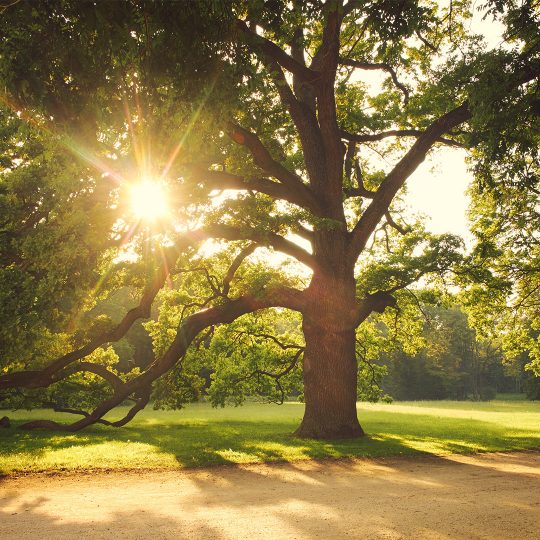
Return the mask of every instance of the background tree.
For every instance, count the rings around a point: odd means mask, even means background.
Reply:
[[[20,286],[27,291],[43,283],[48,296],[55,298],[56,281],[73,286],[73,304],[60,308],[30,303],[47,330],[57,335],[48,318],[56,310],[69,319],[95,297],[95,287],[140,286],[141,300],[120,322],[99,332],[99,324],[56,346],[66,352],[51,362],[27,353],[24,361],[5,356],[0,389],[43,388],[86,374],[103,379],[111,386],[103,400],[66,429],[77,430],[102,419],[107,412],[130,397],[136,403],[125,418],[112,423],[121,426],[148,402],[155,381],[171,371],[189,373],[187,350],[201,332],[259,310],[273,308],[293,310],[302,318],[305,415],[297,435],[318,438],[355,437],[363,434],[356,414],[358,345],[366,335],[364,323],[373,314],[388,322],[394,313],[411,311],[406,288],[421,278],[440,277],[459,260],[460,241],[449,235],[436,236],[400,220],[399,192],[429,152],[443,145],[490,147],[500,118],[493,111],[511,110],[501,141],[519,132],[515,115],[534,88],[540,72],[538,50],[520,35],[506,48],[486,53],[480,37],[467,35],[465,22],[470,12],[468,2],[435,3],[373,1],[188,3],[134,1],[93,3],[53,0],[33,4],[20,2],[3,10],[0,76],[7,93],[6,124],[32,119],[40,134],[50,128],[51,145],[64,143],[82,158],[65,181],[66,195],[53,197],[53,212],[24,231],[25,220],[15,214],[6,221],[4,237],[34,235],[71,208],[76,186],[92,199],[103,189],[104,210],[116,219],[100,221],[95,257],[81,257],[83,272],[98,273],[75,279],[37,276]],[[207,284],[171,318],[163,339],[155,343],[156,357],[145,369],[122,375],[112,368],[105,344],[119,340],[139,317],[148,317],[155,295],[169,281],[186,278],[200,272]],[[125,202],[130,181],[149,174],[168,184],[172,215],[158,227],[134,226]],[[9,240],[2,293],[10,299],[17,295],[9,271],[22,271],[36,257]],[[263,250],[278,251],[304,265],[306,278],[273,269],[256,258]],[[2,174],[4,205],[10,206],[11,180],[25,171],[30,159],[9,154]],[[222,256],[206,257],[200,245],[209,238],[229,243]],[[521,6],[511,1],[492,3],[512,25]],[[379,89],[363,83],[363,74],[374,69],[387,77]],[[118,247],[101,245],[113,240],[130,244],[131,260],[118,256]],[[39,242],[44,259],[50,260],[57,246]],[[73,233],[66,244],[68,261],[80,239]],[[30,212],[41,209],[43,195],[38,190],[30,204]],[[14,154],[21,149],[17,136],[7,134]],[[25,427],[61,427],[55,422],[34,422]],[[24,320],[28,313],[15,307],[14,314]],[[51,173],[44,172],[43,183],[52,183]],[[215,190],[230,194],[215,199]]]
[[[429,399],[486,400],[494,398],[497,392],[516,392],[516,378],[521,377],[521,370],[517,370],[513,377],[505,367],[504,360],[500,347],[496,343],[485,340],[477,340],[474,330],[469,327],[466,314],[456,305],[448,307],[438,306],[428,306],[422,307],[426,317],[422,334],[425,344],[414,354],[408,354],[401,350],[382,356],[380,361],[388,367],[388,376],[382,380],[383,388],[394,398],[400,400],[418,400]]]

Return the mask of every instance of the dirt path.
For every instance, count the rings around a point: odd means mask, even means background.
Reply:
[[[460,538],[473,539],[540,539],[540,452],[506,454],[392,459],[371,461],[311,462],[270,466],[228,467],[182,472],[101,473],[81,475],[33,476],[0,479],[0,539],[56,539],[114,538],[137,539],[305,539],[309,538],[438,539]]]

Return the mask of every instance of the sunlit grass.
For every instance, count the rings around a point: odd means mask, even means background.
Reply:
[[[161,468],[166,469],[232,463],[246,463],[346,457],[375,457],[426,453],[441,454],[540,448],[540,403],[514,400],[496,400],[484,403],[439,401],[435,402],[405,402],[390,404],[359,404],[359,417],[368,437],[352,441],[311,441],[294,438],[291,434],[300,422],[304,406],[298,403],[287,403],[282,406],[251,403],[239,408],[212,409],[208,404],[194,404],[181,411],[155,411],[148,409],[139,414],[133,422],[120,429],[96,426],[82,432],[70,434],[55,432],[26,432],[15,429],[18,424],[36,418],[71,419],[69,415],[60,415],[41,410],[33,411],[4,412],[12,419],[14,427],[0,431],[0,472],[106,469],[148,469]]]

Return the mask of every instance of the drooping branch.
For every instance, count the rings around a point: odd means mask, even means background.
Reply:
[[[70,375],[78,372],[88,372],[93,373],[99,376],[103,379],[108,382],[115,391],[120,389],[124,383],[122,379],[102,365],[83,361],[76,364],[76,369],[71,371]]]
[[[57,359],[41,370],[27,370],[0,375],[0,390],[14,388],[41,388],[46,387],[67,377],[80,369],[70,370],[65,371],[65,368],[86,357],[104,344],[118,341],[126,334],[136,320],[149,317],[151,306],[157,294],[164,284],[180,253],[193,243],[211,237],[220,238],[228,240],[252,240],[256,246],[271,247],[296,259],[309,267],[314,268],[315,262],[312,256],[298,245],[274,233],[249,229],[243,229],[222,225],[214,225],[201,230],[191,232],[180,239],[174,247],[163,250],[163,261],[156,271],[153,279],[144,292],[138,306],[130,310],[118,324],[111,330],[103,333],[84,346],[68,353]],[[91,371],[103,377],[105,372],[96,372],[102,368],[95,364],[87,363],[87,371]]]
[[[126,395],[126,385],[122,379],[103,365],[89,362],[79,362],[52,375],[52,382],[58,382],[77,373],[87,372],[96,374],[109,383],[113,390],[115,395]],[[142,384],[133,394],[134,405],[122,419],[112,422],[100,418],[95,422],[115,427],[123,426],[133,418],[137,412],[143,409],[149,401],[151,392],[151,382],[146,385]],[[223,280],[223,287],[219,290],[213,289],[215,293],[212,299],[219,297],[227,297],[230,289],[230,285],[236,272],[244,260],[252,253],[256,246],[251,244],[241,250],[232,263]],[[36,420],[22,425],[20,429],[64,429],[67,427],[54,421],[44,420]],[[55,411],[81,415],[86,419],[91,418],[91,414],[86,411],[54,406]]]
[[[293,371],[297,366],[300,358],[304,352],[304,347],[299,347],[285,368],[277,372],[273,372],[265,370],[256,370],[251,373],[249,377],[259,376],[261,375],[273,379],[275,383],[276,387],[280,393],[280,399],[278,402],[279,404],[283,404],[285,397],[285,391],[281,383],[281,379]]]
[[[267,377],[274,380],[276,387],[280,393],[280,399],[277,403],[283,404],[285,397],[285,391],[281,383],[281,379],[293,371],[296,367],[301,356],[304,352],[305,346],[292,343],[285,343],[275,336],[270,334],[262,333],[255,333],[243,331],[235,332],[234,344],[240,336],[247,336],[255,338],[261,338],[275,343],[281,350],[286,351],[295,350],[294,355],[289,359],[277,361],[283,369],[276,371],[269,371],[265,369],[256,369],[252,371],[247,375],[236,379],[236,383],[254,378],[255,376],[260,377],[260,376]]]
[[[430,125],[416,141],[411,148],[386,177],[379,187],[372,201],[351,232],[351,237],[349,255],[353,261],[357,259],[380,220],[388,210],[391,202],[396,194],[408,178],[416,169],[425,158],[429,150],[440,136],[469,119],[471,114],[466,102],[438,119]]]
[[[115,421],[111,421],[100,418],[94,419],[88,424],[97,423],[112,427],[122,427],[134,418],[136,414],[148,404],[151,394],[151,386],[146,386],[137,391],[134,398],[135,403],[121,419]],[[67,425],[51,420],[35,420],[20,425],[18,429],[29,430],[37,429],[54,430],[77,431],[71,428],[74,424]],[[53,406],[54,412],[62,412],[72,414],[77,414],[82,416],[86,419],[92,419],[92,413],[82,410]],[[77,425],[79,422],[75,422]]]
[[[111,330],[103,333],[84,346],[60,357],[42,370],[29,370],[5,374],[0,376],[0,389],[17,388],[40,388],[48,386],[60,378],[66,378],[60,373],[63,369],[77,361],[86,357],[104,344],[120,340],[128,331],[137,319],[149,317],[151,306],[158,292],[162,288],[182,249],[186,248],[193,240],[186,236],[179,240],[175,248],[163,250],[163,261],[156,271],[152,281],[147,286],[137,306],[128,311],[121,321]]]
[[[132,395],[136,397],[136,404],[123,419],[110,424],[117,427],[126,423],[147,403],[151,386],[154,381],[174,367],[184,356],[196,336],[204,329],[219,324],[230,323],[242,315],[270,307],[283,307],[299,311],[303,310],[305,301],[303,292],[293,288],[283,286],[275,288],[262,290],[256,295],[245,295],[217,306],[202,310],[188,317],[181,322],[174,339],[164,354],[153,362],[145,371],[133,379],[125,383],[115,391],[114,395],[104,401],[90,413],[83,418],[71,424],[65,425],[50,421],[37,421],[24,425],[25,430],[34,428],[72,431],[77,431],[97,422],[110,411]]]
[[[151,396],[151,383],[146,385],[142,385],[134,394],[135,402],[124,417],[116,421],[109,423],[113,427],[122,427],[134,418],[138,412],[145,408],[149,401]]]
[[[235,333],[238,336],[245,335],[257,338],[262,338],[271,341],[277,345],[281,350],[286,351],[292,349],[304,349],[304,346],[296,344],[285,343],[275,336],[271,334],[262,333],[256,332],[239,331]]]
[[[409,101],[409,91],[405,85],[398,80],[396,72],[393,67],[386,63],[374,63],[356,60],[355,59],[340,57],[339,64],[363,70],[382,70],[389,73],[395,86],[402,92],[404,97],[403,100],[405,105],[407,105]]]

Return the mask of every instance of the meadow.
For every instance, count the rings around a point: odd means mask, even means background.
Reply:
[[[77,433],[17,430],[17,425],[36,418],[72,419],[71,415],[53,413],[45,410],[23,411],[0,411],[0,416],[7,414],[13,423],[11,429],[0,429],[0,474],[105,469],[173,469],[215,465],[331,458],[376,457],[403,455],[466,453],[540,448],[540,403],[509,398],[489,402],[437,401],[358,404],[360,422],[368,435],[362,439],[345,441],[314,441],[295,438],[292,433],[302,419],[303,405],[294,401],[279,405],[251,403],[235,408],[214,409],[206,403],[194,403],[179,411],[155,411],[150,408],[142,412],[129,424],[121,429],[98,425]]]

